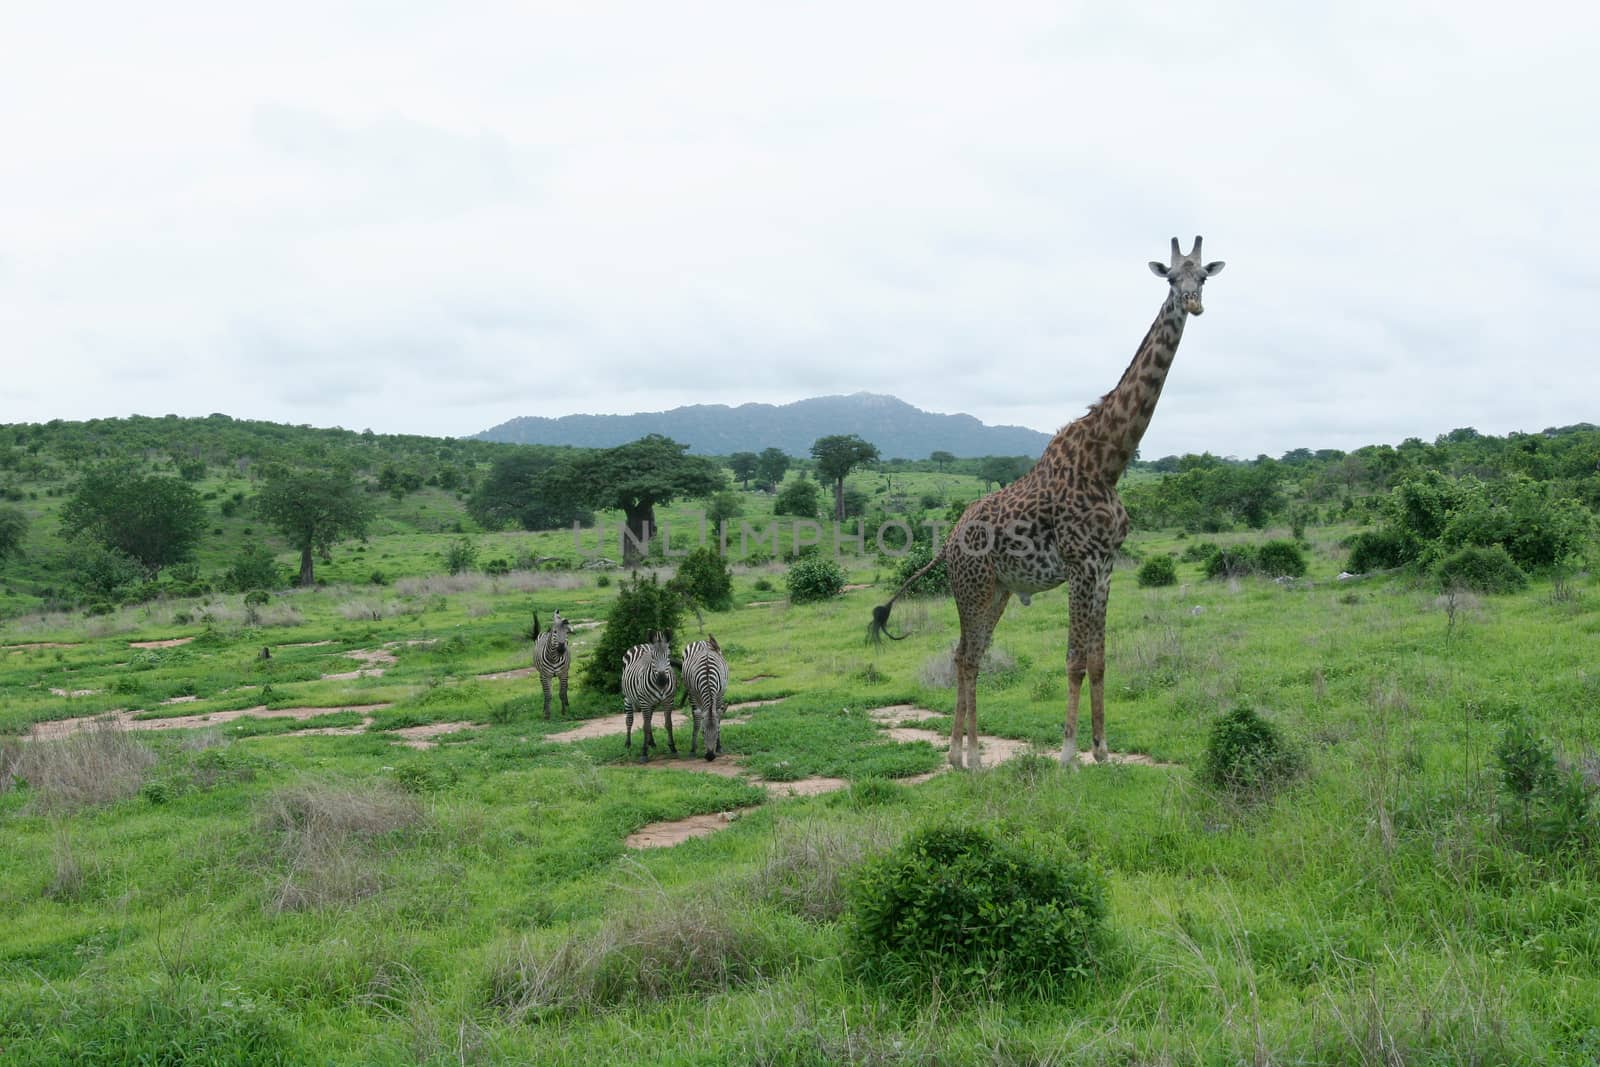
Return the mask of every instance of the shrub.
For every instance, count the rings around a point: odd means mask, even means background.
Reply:
[[[593,653],[584,665],[582,675],[584,686],[605,693],[620,693],[620,675],[623,656],[630,647],[649,642],[652,633],[657,630],[664,631],[672,644],[683,609],[683,598],[678,592],[660,583],[653,574],[645,578],[624,579],[620,584],[618,594],[607,614],[607,622]]]
[[[1346,568],[1350,572],[1359,574],[1400,567],[1416,559],[1420,551],[1420,544],[1415,538],[1401,531],[1389,527],[1359,532],[1350,542],[1351,553]]]
[[[1254,573],[1257,568],[1256,550],[1250,545],[1233,545],[1219,549],[1205,560],[1204,569],[1205,576],[1210,579],[1242,577]]]
[[[1490,594],[1515,592],[1526,586],[1528,578],[1502,546],[1494,545],[1489,547],[1469,546],[1461,549],[1440,562],[1436,568],[1436,575],[1442,590],[1463,589]]]
[[[1207,541],[1197,541],[1186,546],[1180,558],[1182,562],[1195,563],[1203,563],[1220,551],[1220,546],[1213,542]]]
[[[1263,794],[1297,774],[1301,768],[1300,756],[1285,740],[1276,726],[1259,715],[1254,709],[1241,706],[1221,716],[1213,726],[1207,744],[1200,776],[1204,782],[1237,795]]]
[[[243,545],[225,575],[223,581],[224,587],[231,592],[243,592],[255,589],[272,589],[284,583],[271,551],[251,540]]]
[[[271,598],[269,593],[262,589],[254,589],[244,594],[243,603],[247,606],[261,606],[269,603]]]
[[[848,889],[847,931],[853,962],[867,976],[894,984],[920,984],[936,976],[944,988],[1045,992],[1091,973],[1102,938],[1106,907],[1103,885],[1089,869],[1075,862],[1044,858],[1015,843],[1001,841],[978,828],[946,825],[916,831],[896,848],[864,865]]]
[[[775,500],[773,510],[774,515],[807,518],[815,518],[819,510],[821,502],[820,491],[816,483],[810,480],[796,479],[785,484],[779,492]]]
[[[603,573],[597,577],[596,582],[597,588],[608,588],[611,584],[611,580],[609,576]]]
[[[1525,723],[1517,723],[1509,727],[1495,750],[1503,787],[1509,803],[1501,808],[1500,817],[1501,831],[1521,850],[1536,854],[1563,853],[1576,851],[1593,852],[1600,840],[1600,819],[1596,813],[1595,788],[1577,768],[1563,765],[1550,744]]]
[[[498,557],[485,562],[483,569],[486,574],[492,576],[503,576],[510,573],[511,567],[510,562],[503,558]]]
[[[767,592],[773,590],[774,586],[770,580],[764,577],[755,580],[753,584],[753,589],[762,592]]]
[[[1307,564],[1303,553],[1297,544],[1288,540],[1274,540],[1261,545],[1256,551],[1256,563],[1259,570],[1270,577],[1302,577],[1306,573]]]
[[[898,562],[895,581],[896,588],[908,582],[914,574],[933,559],[932,545],[924,541],[913,541],[906,553]],[[942,558],[929,571],[906,588],[906,594],[912,596],[934,596],[946,594],[949,589],[946,564]]]
[[[797,604],[827,600],[839,595],[846,583],[846,573],[838,563],[830,559],[813,556],[798,560],[790,569],[786,578],[790,601]]]
[[[451,542],[446,551],[445,561],[448,572],[453,576],[472,569],[476,563],[478,555],[477,546],[467,538],[459,538]]]
[[[1137,584],[1141,587],[1159,587],[1175,585],[1178,580],[1175,562],[1170,555],[1152,556],[1140,566],[1137,572]]]
[[[728,565],[711,545],[703,545],[690,553],[679,565],[675,576],[669,583],[669,587],[681,593],[695,603],[711,611],[725,611],[732,607],[732,576]]]

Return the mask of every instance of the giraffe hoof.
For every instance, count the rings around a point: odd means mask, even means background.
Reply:
[[[1077,758],[1075,753],[1063,752],[1060,758],[1061,765],[1070,772],[1075,772],[1080,769],[1080,762]]]
[[[1109,754],[1108,750],[1104,745],[1094,747],[1093,754],[1094,760],[1098,763],[1106,763],[1109,759]]]

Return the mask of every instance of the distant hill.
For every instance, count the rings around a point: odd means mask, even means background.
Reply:
[[[1051,435],[1019,426],[987,426],[971,415],[928,413],[892,396],[864,393],[819,397],[786,404],[692,405],[659,412],[618,415],[575,414],[558,418],[518,417],[474,436],[483,441],[610,448],[656,432],[688,444],[695,454],[720,455],[777,447],[794,456],[806,455],[815,440],[825,435],[855,433],[878,447],[884,458],[922,459],[939,449],[960,457],[1040,454]]]

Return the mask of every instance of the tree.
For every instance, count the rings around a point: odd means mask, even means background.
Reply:
[[[14,506],[0,506],[0,561],[12,556],[21,554],[21,546],[27,533],[28,521],[26,514],[21,509]]]
[[[820,505],[820,492],[816,483],[809,480],[797,479],[785,485],[777,495],[773,509],[775,515],[799,517],[815,519]]]
[[[811,447],[811,455],[816,459],[819,476],[832,482],[834,487],[835,521],[843,522],[844,517],[844,480],[852,469],[879,458],[879,452],[875,446],[854,434],[842,435],[828,435],[817,440]]]
[[[573,454],[529,447],[520,447],[496,458],[487,477],[468,499],[467,510],[486,529],[500,529],[515,523],[528,530],[554,529],[569,526],[575,522],[587,527],[594,522],[593,511],[582,503]]]
[[[192,486],[174,477],[138,473],[133,463],[114,463],[93,468],[76,483],[71,496],[61,509],[61,526],[68,535],[80,534],[136,560],[151,579],[157,576],[162,568],[190,559],[206,527],[206,514],[200,496]]]
[[[364,538],[373,513],[372,506],[349,473],[341,470],[294,470],[279,468],[269,473],[267,483],[255,499],[255,506],[262,519],[280,531],[301,554],[298,584],[306,587],[314,584],[312,551],[324,554],[336,543],[350,537]]]
[[[758,458],[757,476],[760,484],[769,489],[774,488],[783,481],[791,462],[790,456],[777,447],[768,447],[761,452]]]
[[[729,458],[729,466],[735,475],[741,482],[744,488],[748,489],[749,480],[759,467],[760,458],[756,453],[744,451],[735,453]]]
[[[955,461],[956,457],[951,452],[940,450],[936,450],[931,453],[929,458],[936,466],[939,471],[943,472],[947,464]]]
[[[729,519],[740,517],[743,513],[743,503],[738,494],[730,490],[716,492],[707,500],[706,517],[713,530],[720,529],[723,522]]]
[[[654,509],[680,496],[696,497],[710,495],[726,485],[721,469],[710,459],[686,454],[688,446],[656,433],[633,442],[584,455],[574,462],[573,489],[589,506],[622,509],[631,538],[624,538],[624,564],[636,564],[656,525]]]

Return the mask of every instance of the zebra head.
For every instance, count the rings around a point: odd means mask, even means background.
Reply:
[[[670,648],[667,637],[662,631],[656,630],[651,637],[651,672],[653,680],[658,688],[665,689],[674,682],[670,655]]]
[[[558,610],[554,612],[549,632],[551,648],[559,654],[565,654],[570,633],[570,624]]]

